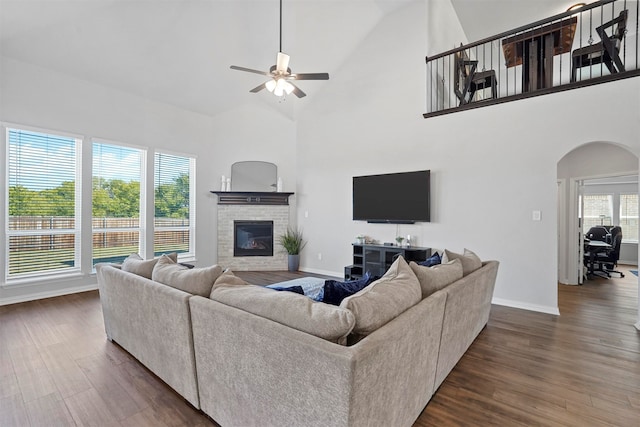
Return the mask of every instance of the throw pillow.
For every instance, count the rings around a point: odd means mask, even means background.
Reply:
[[[440,264],[433,267],[427,267],[411,262],[410,266],[419,281],[422,292],[423,299],[463,277],[463,269],[461,261],[458,258],[445,264]]]
[[[480,258],[473,252],[465,248],[463,254],[458,254],[445,249],[442,259],[442,263],[446,263],[454,259],[458,259],[462,262],[463,274],[465,276],[470,273],[483,266]]]
[[[396,260],[382,277],[376,281],[355,294],[344,299],[339,306],[350,310],[355,316],[356,322],[354,332],[361,335],[368,335],[395,318],[421,300],[422,294],[419,282],[412,270],[401,255]]]
[[[207,267],[190,269],[177,263],[168,257],[163,255],[158,261],[153,270],[152,275],[153,280],[195,295],[208,296],[216,280],[222,273],[222,268],[217,265]]]
[[[159,258],[144,260],[138,253],[133,253],[125,259],[122,264],[121,270],[133,273],[148,279],[152,279],[152,273],[155,266],[159,259]],[[167,255],[169,258],[175,262],[177,262],[177,253],[172,253]]]
[[[442,263],[442,260],[438,252],[435,252],[435,254],[428,258],[424,261],[418,263],[419,265],[427,267],[431,267]]]
[[[334,305],[339,305],[347,297],[354,294],[378,279],[378,277],[371,277],[371,275],[368,271],[362,278],[355,280],[341,282],[339,281],[330,279],[325,281],[324,286],[323,302]]]
[[[216,279],[212,287],[211,292],[217,287],[222,286],[243,286],[250,284],[239,277],[235,276],[232,271],[227,269]]]
[[[211,293],[211,299],[273,321],[292,328],[342,345],[346,344],[346,338],[353,329],[355,322],[354,315],[348,310],[319,302],[316,302],[305,296],[290,292],[277,292],[262,286],[251,285],[243,286],[227,285],[229,286],[216,286]]]

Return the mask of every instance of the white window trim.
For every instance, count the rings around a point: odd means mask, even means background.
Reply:
[[[75,194],[76,200],[74,218],[75,229],[61,229],[49,230],[45,233],[29,230],[9,230],[10,217],[8,213],[9,201],[9,191],[4,190],[5,196],[2,200],[2,216],[4,216],[4,222],[2,230],[2,247],[0,255],[4,261],[3,278],[6,286],[8,287],[28,282],[58,277],[73,276],[81,274],[82,268],[82,220],[81,209],[83,202],[82,197],[82,150],[84,139],[81,135],[67,132],[5,122],[1,122],[0,127],[2,147],[5,154],[5,160],[1,165],[6,171],[0,179],[0,183],[3,189],[8,189],[9,175],[8,165],[10,150],[8,136],[9,130],[18,130],[37,133],[54,135],[66,138],[76,139],[75,156],[76,165],[75,174]],[[42,234],[53,235],[74,234],[74,266],[69,268],[10,275],[9,248],[10,238],[14,236],[40,235]]]

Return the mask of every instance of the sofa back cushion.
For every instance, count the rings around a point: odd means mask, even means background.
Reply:
[[[445,249],[442,259],[442,263],[446,263],[452,260],[457,259],[461,260],[463,271],[463,275],[465,276],[474,271],[482,267],[482,262],[480,258],[473,252],[465,248],[463,254],[455,253]]]
[[[390,321],[421,300],[422,294],[419,282],[412,270],[402,256],[398,258],[385,274],[379,279],[355,294],[346,298],[341,302],[340,307],[350,310],[355,316],[356,323],[353,332],[360,335],[368,335]]]
[[[196,295],[205,296],[209,296],[213,285],[217,278],[221,275],[223,270],[220,266],[216,265],[208,267],[188,269],[188,267],[178,264],[168,256],[164,255],[158,260],[152,272],[152,280],[181,290]]]
[[[437,291],[458,280],[463,277],[463,269],[461,261],[457,258],[445,264],[439,264],[432,267],[422,266],[414,262],[410,262],[410,266],[417,278],[420,284],[423,299]]]
[[[148,279],[152,279],[152,273],[155,266],[159,259],[160,258],[156,258],[145,260],[137,253],[133,253],[124,260],[121,269],[124,271],[133,273]],[[175,262],[177,262],[177,253],[172,253],[167,255],[169,258]]]
[[[312,300],[306,296],[291,292],[278,292],[262,286],[251,285],[239,286],[238,281],[233,279],[231,274],[225,273],[224,280],[219,280],[210,294],[211,299],[287,326],[292,328],[342,345],[346,344],[346,338],[354,328],[355,322],[355,317],[349,310]],[[224,281],[231,282],[225,286]]]

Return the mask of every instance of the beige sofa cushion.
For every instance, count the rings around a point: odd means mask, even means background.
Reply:
[[[442,263],[446,263],[454,259],[458,259],[462,262],[463,274],[465,276],[470,273],[482,267],[482,262],[480,258],[473,252],[465,248],[463,254],[458,254],[445,249],[443,254]]]
[[[197,268],[188,269],[188,267],[178,264],[169,257],[164,254],[158,261],[153,269],[152,276],[152,280],[181,290],[196,295],[205,296],[209,296],[212,287],[217,278],[222,274],[222,267],[215,265],[209,267]]]
[[[368,335],[393,319],[409,308],[421,301],[422,293],[419,281],[403,257],[398,257],[385,274],[379,279],[355,294],[344,299],[339,306],[349,310],[355,315],[356,323],[354,330],[355,334]]]
[[[292,328],[342,345],[346,344],[346,338],[351,332],[355,324],[355,317],[350,311],[345,309],[320,302],[316,302],[305,296],[290,292],[280,292],[260,286],[253,285],[239,286],[235,283],[227,285],[217,284],[211,292],[211,299],[287,326]],[[230,280],[229,276],[224,280]]]
[[[463,270],[461,261],[457,258],[445,264],[439,264],[431,267],[421,266],[414,262],[410,262],[410,266],[419,281],[422,292],[423,299],[463,277]]]
[[[215,281],[211,290],[211,294],[217,287],[224,286],[241,286],[248,285],[250,284],[237,276],[235,276],[231,270],[225,270]]]
[[[160,258],[156,258],[145,260],[137,253],[133,253],[124,260],[121,267],[122,271],[130,272],[146,278],[148,279],[152,279],[152,273],[155,266],[159,259]],[[177,262],[177,253],[172,253],[167,255],[169,258],[175,262]]]

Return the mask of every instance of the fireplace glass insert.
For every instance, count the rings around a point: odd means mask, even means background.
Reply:
[[[273,221],[234,221],[234,256],[273,256]]]

